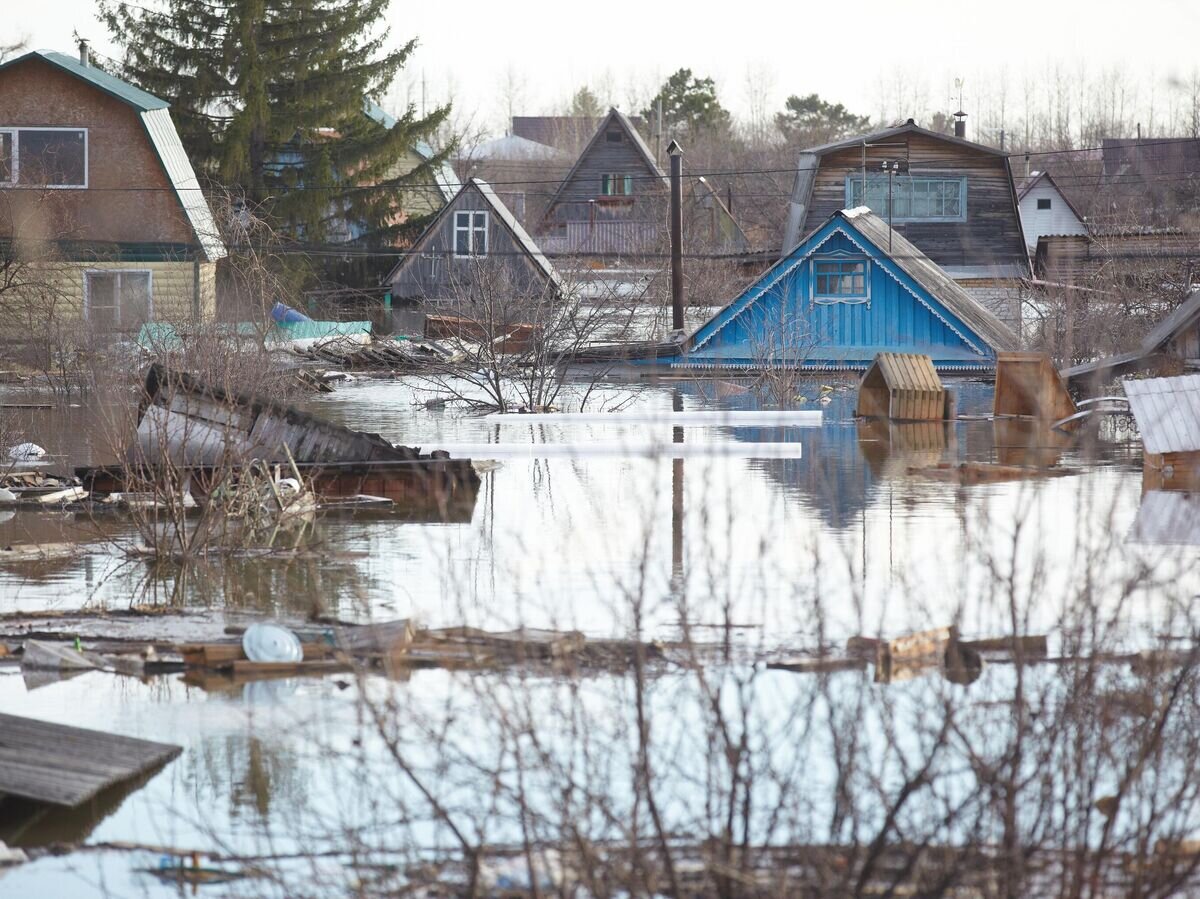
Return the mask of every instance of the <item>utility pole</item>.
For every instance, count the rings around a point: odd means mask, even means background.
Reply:
[[[896,160],[886,160],[881,164],[882,170],[888,175],[888,213],[887,217],[889,229],[888,242],[888,253],[891,254],[892,250],[893,191],[894,176],[898,173],[908,171],[908,159],[898,159]]]
[[[684,329],[684,296],[682,246],[682,172],[683,150],[673,139],[666,149],[670,159],[670,217],[671,263],[672,329],[675,333],[681,333]]]

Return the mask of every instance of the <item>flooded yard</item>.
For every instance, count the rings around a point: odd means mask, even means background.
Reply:
[[[249,611],[294,620],[320,615],[357,623],[413,617],[426,627],[542,628],[665,646],[662,659],[572,673],[546,666],[489,670],[404,669],[230,684],[176,673],[136,678],[96,671],[38,681],[0,664],[0,711],[181,745],[183,754],[148,779],[66,813],[0,806],[0,840],[29,850],[58,842],[91,846],[0,872],[0,892],[16,895],[177,895],[182,887],[169,876],[177,849],[229,860],[220,866],[255,876],[198,889],[213,895],[397,895],[419,879],[414,868],[484,847],[628,846],[666,841],[694,847],[719,835],[759,846],[869,846],[881,831],[893,842],[1055,849],[1087,845],[1128,852],[1163,839],[1194,839],[1200,816],[1192,791],[1194,680],[1157,682],[1142,718],[1095,721],[1079,691],[1133,692],[1137,678],[1117,656],[1192,647],[1198,554],[1176,507],[1143,494],[1140,441],[1111,421],[1073,438],[990,419],[991,384],[953,381],[961,420],[948,424],[856,421],[852,384],[824,379],[802,383],[803,409],[824,413],[819,426],[751,428],[522,421],[515,425],[424,404],[430,394],[413,380],[360,380],[304,401],[308,412],[427,451],[449,445],[497,444],[497,464],[482,465],[478,492],[445,509],[323,514],[299,540],[302,554],[201,560],[184,568],[126,557],[139,535],[129,519],[54,511],[0,511],[0,544],[77,540],[77,557],[0,567],[0,614],[153,607],[204,610],[218,622]],[[883,638],[951,626],[966,640],[1045,634],[1052,664],[991,660],[963,684],[930,672],[881,684],[867,664],[811,675],[766,668],[772,660],[840,653],[852,637]],[[46,446],[54,471],[115,459],[113,416],[89,399],[76,408],[13,410],[21,436]],[[760,408],[756,394],[729,382],[695,379],[601,384],[594,406],[647,411]],[[930,469],[944,462],[1056,465],[1063,476],[964,484]],[[502,857],[474,868],[480,896],[532,871]],[[1176,700],[1190,705],[1161,721],[1168,737],[1130,773],[1149,720]],[[1139,777],[1179,802],[1170,820],[1147,814]],[[799,443],[791,457],[743,458],[736,446]],[[678,439],[688,454],[622,452],[620,447]],[[1114,793],[1128,799],[1112,818],[1095,813],[1092,800]],[[1061,882],[1070,866],[1056,855],[1041,876]],[[537,855],[551,893],[556,863]],[[588,895],[622,895],[612,883]],[[685,876],[669,865],[660,883]]]

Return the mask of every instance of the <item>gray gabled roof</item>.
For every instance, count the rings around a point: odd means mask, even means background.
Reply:
[[[834,215],[848,221],[886,257],[922,286],[948,310],[988,342],[997,351],[1016,350],[1020,344],[1015,334],[989,310],[972,297],[942,269],[913,244],[866,207],[853,210],[842,210]]]
[[[574,164],[559,184],[546,208],[544,217],[548,217],[558,203],[560,197],[574,178],[587,157],[599,143],[611,122],[616,122],[626,133],[630,141],[649,169],[665,182],[666,176],[658,165],[653,154],[628,117],[614,107],[601,121],[599,126]]]
[[[910,119],[905,123],[885,129],[804,149],[800,152],[822,156],[838,150],[860,146],[864,143],[879,143],[904,134],[917,134],[1001,157],[1008,157],[1008,152],[989,146],[924,128],[915,124],[914,120]]]
[[[1141,344],[1140,351],[1142,356],[1148,355],[1160,349],[1179,333],[1194,324],[1200,317],[1200,290],[1194,290],[1183,302],[1148,333]]]
[[[477,178],[471,178],[435,217],[421,237],[417,240],[408,254],[398,262],[384,279],[384,283],[390,283],[400,269],[412,259],[431,236],[437,232],[446,216],[450,214],[453,203],[462,192],[474,189],[480,194],[498,220],[507,228],[516,242],[560,293],[565,294],[567,290],[566,284],[550,261],[542,252],[540,248],[487,182]]]
[[[206,259],[211,262],[227,255],[215,220],[170,115],[167,102],[93,66],[82,64],[77,58],[53,51],[32,51],[0,65],[0,71],[29,59],[38,59],[58,68],[132,107],[138,112],[148,137],[166,173]]]

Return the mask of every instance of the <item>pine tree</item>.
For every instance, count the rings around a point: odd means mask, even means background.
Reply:
[[[100,0],[101,18],[123,50],[121,76],[171,103],[175,123],[197,171],[241,192],[289,236],[312,243],[343,236],[330,228],[349,221],[356,239],[372,247],[391,241],[405,215],[400,203],[404,192],[434,190],[433,170],[445,160],[445,153],[402,175],[397,165],[418,141],[430,135],[446,118],[448,106],[421,117],[412,106],[393,124],[378,114],[372,99],[382,96],[415,48],[415,40],[386,51],[388,31],[381,23],[388,0]]]
[[[664,129],[670,134],[691,138],[706,134],[710,136],[722,136],[728,133],[731,125],[731,114],[722,107],[718,99],[714,79],[694,77],[691,69],[682,68],[668,78],[642,114],[646,121],[653,121],[661,102]]]

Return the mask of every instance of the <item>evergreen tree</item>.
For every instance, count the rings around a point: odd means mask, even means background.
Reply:
[[[572,116],[598,119],[607,111],[597,96],[588,86],[584,85],[573,96],[570,105],[568,114]]]
[[[812,146],[831,142],[865,132],[870,128],[870,117],[853,115],[841,104],[831,104],[814,93],[804,97],[793,95],[787,98],[784,111],[775,115],[776,126],[788,143],[794,146]]]
[[[169,102],[182,140],[198,171],[242,192],[290,236],[314,243],[347,235],[330,231],[348,222],[356,239],[377,246],[393,237],[403,217],[402,192],[434,191],[433,169],[444,161],[445,153],[402,175],[398,164],[417,142],[432,133],[448,115],[446,106],[421,118],[411,106],[393,125],[370,100],[382,95],[415,48],[415,40],[387,52],[388,31],[381,23],[388,0],[100,0],[100,16],[123,51],[121,76]]]
[[[642,114],[646,121],[653,123],[657,114],[658,105],[661,100],[664,130],[668,134],[693,137],[706,133],[719,136],[728,132],[731,122],[730,113],[721,106],[717,96],[713,78],[696,78],[690,69],[683,68],[670,76]]]

